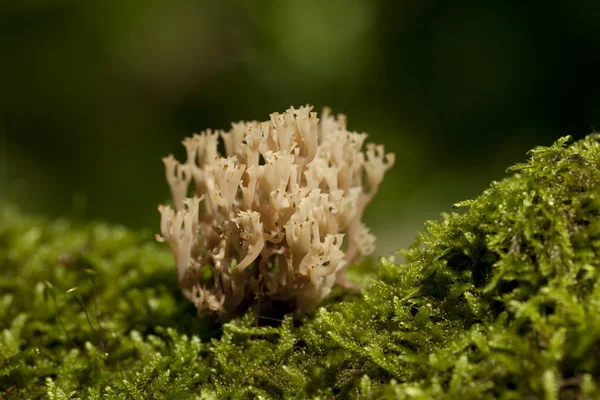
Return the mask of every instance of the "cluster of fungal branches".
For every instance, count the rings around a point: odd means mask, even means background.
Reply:
[[[288,302],[300,313],[312,310],[328,295],[336,282],[346,285],[345,271],[348,265],[373,252],[375,238],[361,221],[366,205],[373,199],[386,171],[394,164],[394,154],[386,154],[382,145],[366,144],[366,151],[362,150],[367,134],[347,131],[345,115],[332,116],[327,108],[319,119],[310,106],[270,115],[270,121],[233,123],[229,131],[205,131],[182,140],[187,152],[187,161],[181,164],[171,155],[163,159],[175,207],[161,205],[161,235],[157,235],[158,240],[168,242],[176,260],[180,287],[185,297],[195,304],[199,312],[230,315],[249,300],[264,295],[270,299]],[[219,154],[219,138],[224,142],[225,155]],[[193,183],[193,193],[188,198],[189,187]]]

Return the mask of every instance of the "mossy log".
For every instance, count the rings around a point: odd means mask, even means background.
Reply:
[[[224,325],[196,317],[194,307],[181,297],[170,251],[153,241],[151,232],[136,232],[100,223],[81,225],[64,220],[49,221],[24,215],[8,205],[1,207],[0,218],[0,398],[19,399],[49,398],[54,399],[90,398],[95,399],[348,398],[365,399],[600,398],[600,140],[595,136],[570,144],[565,137],[552,146],[533,149],[527,162],[510,168],[511,176],[493,184],[476,199],[456,204],[456,211],[428,224],[412,247],[402,252],[406,260],[400,265],[385,257],[360,295],[339,291],[317,311],[298,320],[285,316],[257,316],[252,309],[243,316]]]

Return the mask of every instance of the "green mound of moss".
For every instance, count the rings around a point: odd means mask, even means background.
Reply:
[[[389,259],[382,259],[376,275],[359,296],[340,293],[312,315],[298,321],[287,315],[280,321],[248,312],[244,317],[221,326],[195,316],[194,308],[180,296],[171,255],[166,248],[152,242],[150,232],[138,233],[98,223],[82,226],[63,221],[49,221],[28,217],[5,205],[0,214],[0,398],[17,399],[41,398],[60,399],[85,398],[154,399],[289,398],[424,399],[441,398],[572,399],[600,398],[600,140],[592,136],[568,146],[566,137],[550,147],[533,149],[528,162],[511,168],[512,176],[493,185],[476,199],[456,205],[457,211],[429,224],[413,246],[403,252],[407,262],[397,266]]]

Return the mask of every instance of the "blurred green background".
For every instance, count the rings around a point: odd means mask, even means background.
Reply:
[[[317,110],[326,105],[349,116],[349,128],[370,133],[370,140],[383,143],[398,159],[366,217],[379,239],[378,254],[388,254],[409,243],[426,220],[450,210],[453,203],[477,194],[493,180],[503,178],[507,166],[524,159],[526,151],[536,145],[547,145],[567,133],[578,139],[600,125],[599,66],[600,56],[600,1],[574,0],[531,2],[498,0],[462,2],[428,0],[376,1],[371,0],[183,1],[143,0],[96,1],[67,0],[1,0],[0,9],[0,196],[20,204],[23,209],[53,216],[63,215],[86,219],[100,219],[158,230],[159,215],[155,207],[169,197],[160,158],[171,152],[183,158],[182,137],[207,128],[228,128],[231,121],[267,119],[270,112],[283,111],[291,105],[314,104]]]

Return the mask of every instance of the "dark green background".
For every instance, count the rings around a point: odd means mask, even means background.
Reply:
[[[0,0],[0,195],[31,211],[89,219],[101,219],[158,230],[157,204],[169,198],[160,157],[172,152],[183,158],[182,137],[207,128],[227,128],[230,122],[242,119],[267,119],[269,113],[302,104],[327,105],[348,115],[350,129],[369,132],[371,140],[385,143],[398,159],[366,217],[380,241],[378,252],[383,255],[409,243],[426,219],[435,218],[457,201],[477,194],[493,179],[500,179],[510,164],[523,160],[526,151],[536,145],[548,145],[560,136],[571,134],[578,139],[600,125],[600,28],[600,2],[584,0],[533,2],[515,1],[455,2],[430,0],[384,1],[279,0],[275,1],[197,1],[131,0],[109,1],[57,0]]]

